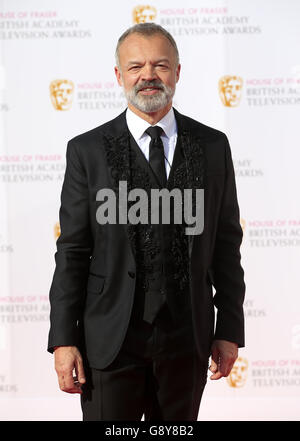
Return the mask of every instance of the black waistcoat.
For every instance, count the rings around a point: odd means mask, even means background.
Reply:
[[[135,225],[130,224],[128,229],[130,236],[137,267],[137,275],[134,308],[133,314],[151,323],[163,305],[167,305],[175,322],[182,318],[183,314],[190,310],[189,277],[188,237],[185,233],[185,227],[182,203],[182,223],[174,224],[172,197],[170,207],[170,224],[163,224],[160,217],[158,224],[152,224],[150,216],[151,210],[151,189],[162,189],[147,160],[132,136],[130,136],[130,181],[128,190],[138,188],[145,190],[148,195],[148,223],[144,224],[139,223]],[[178,139],[171,168],[166,187],[170,191],[175,188],[180,188],[183,202],[183,189],[188,188],[186,166],[179,137]],[[127,206],[132,206],[136,201]]]

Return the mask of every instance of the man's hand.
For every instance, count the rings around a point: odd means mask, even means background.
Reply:
[[[55,365],[55,369],[57,373],[58,377],[59,386],[62,391],[69,393],[82,393],[81,387],[86,381],[83,367],[83,363],[81,355],[77,347],[73,346],[59,346],[54,349]],[[73,377],[73,370],[75,370],[76,377]]]
[[[217,380],[223,377],[227,377],[232,369],[234,363],[238,356],[238,344],[224,340],[214,340],[211,350],[211,364],[208,369],[214,374],[209,378],[212,380]]]

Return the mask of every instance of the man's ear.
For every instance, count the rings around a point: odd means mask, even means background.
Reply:
[[[178,82],[180,77],[181,66],[179,63],[176,69],[176,83]]]
[[[115,75],[118,83],[122,88],[123,84],[121,71],[116,65],[114,69],[115,73]]]

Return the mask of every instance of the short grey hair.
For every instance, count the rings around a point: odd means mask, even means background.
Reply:
[[[170,33],[165,29],[161,26],[155,23],[149,22],[151,23],[140,23],[133,26],[127,29],[121,36],[118,41],[115,53],[116,66],[120,69],[119,54],[119,49],[123,41],[130,35],[136,33],[146,37],[152,36],[156,34],[160,34],[166,37],[169,41],[175,50],[176,62],[177,67],[179,63],[179,53],[176,42]]]

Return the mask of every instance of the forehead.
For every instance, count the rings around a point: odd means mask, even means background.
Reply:
[[[169,40],[163,35],[158,33],[150,36],[144,36],[137,33],[133,33],[124,40],[120,46],[119,51],[120,59],[124,61],[130,61],[131,58],[142,57],[140,58],[151,57],[163,57],[168,59],[173,60],[175,56],[175,50]]]

